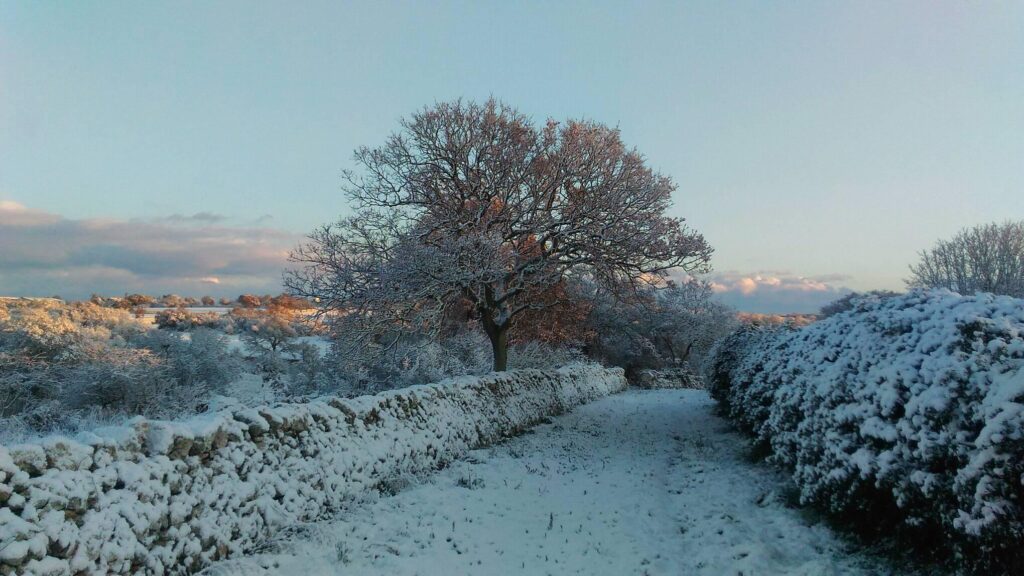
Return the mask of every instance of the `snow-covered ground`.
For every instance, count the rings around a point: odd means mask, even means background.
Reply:
[[[629,391],[599,400],[504,444],[479,451],[422,481],[395,481],[398,494],[368,500],[341,512],[329,521],[295,527],[260,554],[214,565],[205,573],[220,576],[248,574],[444,574],[730,574],[875,574],[888,572],[875,559],[858,553],[810,515],[788,507],[782,502],[787,480],[767,466],[749,461],[745,440],[712,414],[713,401],[701,390]]]

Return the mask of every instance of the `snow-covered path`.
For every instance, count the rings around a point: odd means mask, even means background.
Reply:
[[[331,521],[303,526],[271,544],[266,553],[214,565],[210,574],[406,574],[411,575],[500,574],[724,574],[875,574],[883,572],[871,559],[858,556],[824,526],[782,503],[783,478],[771,469],[747,460],[744,440],[712,413],[713,403],[703,390],[631,391],[597,401],[502,445],[477,451],[443,471],[398,492],[353,506]]]

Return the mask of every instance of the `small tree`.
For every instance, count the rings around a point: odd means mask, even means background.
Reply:
[[[125,299],[131,307],[144,306],[149,306],[155,303],[156,299],[154,297],[142,294],[131,294],[125,296]]]
[[[204,296],[201,298],[201,302],[204,307],[210,307],[214,306],[216,302],[215,301],[213,297],[209,296]]]
[[[172,330],[187,331],[197,327],[214,328],[221,328],[226,322],[215,312],[203,312],[195,313],[184,307],[163,309],[155,315],[154,322],[158,328]]]
[[[186,299],[176,294],[165,294],[159,300],[159,304],[164,307],[173,308],[182,307],[187,305]]]
[[[260,306],[261,302],[260,297],[250,294],[244,294],[239,296],[237,300],[238,304],[244,307],[249,308],[255,308]]]
[[[290,258],[303,266],[286,274],[286,286],[295,294],[317,302],[325,312],[335,311],[339,327],[351,336],[354,347],[373,342],[385,347],[409,332],[437,333],[447,310],[467,300],[491,342],[494,370],[506,370],[509,332],[515,318],[529,310],[552,306],[561,299],[540,297],[570,277],[586,277],[620,294],[663,276],[669,269],[706,270],[712,250],[701,235],[687,228],[682,219],[665,216],[675,184],[646,166],[643,156],[624,145],[617,130],[589,121],[548,122],[539,127],[515,110],[492,99],[483,105],[459,102],[437,104],[414,115],[379,148],[360,148],[354,157],[362,173],[346,172],[346,191],[357,213],[318,230]]]
[[[275,311],[301,312],[314,308],[307,300],[287,294],[281,294],[275,297],[267,297],[263,302],[264,305]]]
[[[295,326],[285,317],[265,313],[251,316],[245,322],[243,337],[254,346],[276,354],[282,351],[298,334]]]
[[[950,240],[941,240],[932,249],[920,252],[920,262],[910,266],[911,276],[906,283],[911,287],[946,288],[964,295],[979,291],[1024,298],[1024,220],[1016,222],[993,223],[962,230]]]

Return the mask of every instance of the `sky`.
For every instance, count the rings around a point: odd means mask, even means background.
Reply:
[[[380,144],[404,116],[436,101],[498,97],[537,120],[585,118],[620,127],[624,139],[678,185],[672,214],[684,217],[716,247],[711,278],[722,301],[752,312],[809,312],[850,290],[900,289],[917,252],[966,226],[1024,216],[1024,3],[914,2],[364,2],[80,2],[0,2],[0,295],[59,295],[70,298],[130,292],[230,295],[278,291],[287,254],[311,228],[348,213],[340,178],[357,146]]]

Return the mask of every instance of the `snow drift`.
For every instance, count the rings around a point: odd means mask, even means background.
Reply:
[[[961,296],[945,291],[859,299],[850,310],[798,330],[742,330],[721,343],[706,375],[723,410],[771,451],[774,460],[791,468],[803,501],[871,524],[901,528],[925,545],[944,542],[967,567],[1008,571],[1024,562],[1020,541],[1024,526],[1024,300],[983,294]]]
[[[220,412],[182,422],[136,419],[130,427],[102,431],[73,440],[53,437],[40,444],[0,447],[0,574],[180,574],[194,571],[214,560],[251,550],[283,525],[320,517],[394,476],[435,469],[470,449],[519,432],[541,419],[626,387],[623,371],[592,366],[575,366],[555,371],[528,370],[457,379],[351,399],[326,398],[311,402]]]

